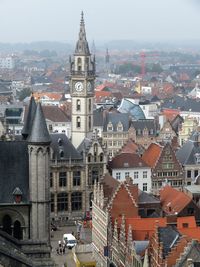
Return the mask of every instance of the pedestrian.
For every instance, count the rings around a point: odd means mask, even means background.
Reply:
[[[59,250],[59,254],[62,254],[62,244],[60,240],[58,242]]]

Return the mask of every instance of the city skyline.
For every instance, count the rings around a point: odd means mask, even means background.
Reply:
[[[155,0],[149,1],[143,0],[139,1],[133,0],[126,0],[118,2],[111,0],[109,2],[105,0],[93,3],[89,0],[82,1],[46,0],[41,1],[37,0],[20,0],[16,1],[10,0],[0,0],[0,6],[2,13],[0,19],[0,42],[9,42],[13,43],[20,42],[49,41],[74,42],[77,38],[81,11],[84,12],[88,40],[102,41],[117,40],[156,41],[171,41],[184,40],[186,41],[199,40],[198,29],[198,25],[200,25],[200,19],[198,15],[200,6],[199,2],[195,0],[171,0],[165,1]]]

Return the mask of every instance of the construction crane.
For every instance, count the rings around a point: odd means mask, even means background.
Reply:
[[[145,74],[146,61],[146,57],[155,57],[159,55],[157,54],[147,54],[143,51],[140,52],[141,66],[141,77],[143,78]]]

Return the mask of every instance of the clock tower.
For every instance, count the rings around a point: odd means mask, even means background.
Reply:
[[[95,70],[95,57],[91,56],[86,36],[84,19],[82,11],[81,18],[79,36],[76,46],[75,51],[72,58],[70,56],[70,72],[71,76],[70,81],[70,89],[72,104],[72,144],[77,148],[80,144],[86,137],[91,138],[93,130],[93,110],[94,92]]]

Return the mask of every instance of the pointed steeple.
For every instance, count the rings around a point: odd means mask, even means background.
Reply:
[[[31,129],[33,124],[33,120],[36,112],[36,103],[34,98],[32,94],[29,105],[28,112],[25,123],[24,122],[24,126],[22,130],[22,135],[24,140],[26,140],[31,131]]]
[[[31,132],[28,138],[28,140],[31,144],[32,143],[46,144],[51,142],[50,136],[48,131],[46,123],[42,109],[41,103],[38,103],[35,115],[33,122],[33,124]]]
[[[83,10],[81,14],[80,29],[79,34],[79,38],[76,45],[75,54],[86,55],[90,55],[90,53],[88,43],[86,37],[85,25],[84,21],[84,17]]]

